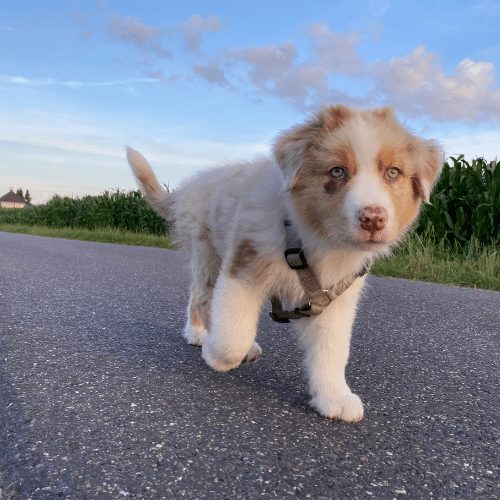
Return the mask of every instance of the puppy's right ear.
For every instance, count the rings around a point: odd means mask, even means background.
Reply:
[[[311,146],[315,145],[324,133],[331,131],[339,126],[342,121],[350,115],[351,111],[346,106],[330,106],[322,109],[314,118],[302,125],[297,126],[281,134],[275,143],[273,148],[273,152],[275,159],[283,174],[285,191],[289,191],[293,189],[297,181],[297,175],[304,162],[305,156],[307,151]]]

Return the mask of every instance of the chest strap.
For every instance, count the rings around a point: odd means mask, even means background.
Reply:
[[[299,319],[321,314],[327,306],[351,286],[356,279],[365,275],[369,270],[370,266],[366,265],[358,272],[346,276],[334,285],[327,289],[322,289],[318,280],[314,272],[309,265],[303,252],[300,238],[289,221],[285,221],[286,241],[286,248],[284,254],[288,266],[296,272],[301,283],[304,289],[307,300],[306,303],[292,310],[283,310],[282,303],[278,297],[271,297],[272,311],[269,313],[272,320],[280,323],[289,323],[291,319]]]

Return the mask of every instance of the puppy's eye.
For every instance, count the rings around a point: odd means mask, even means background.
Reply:
[[[338,179],[345,177],[345,171],[344,167],[340,166],[336,166],[331,169],[330,170],[329,172],[332,177]]]
[[[399,169],[395,167],[391,167],[386,170],[386,177],[391,180],[394,180],[398,178],[400,174],[401,173]]]

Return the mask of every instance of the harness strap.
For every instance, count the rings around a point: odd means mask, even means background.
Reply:
[[[307,303],[292,310],[283,310],[282,303],[278,297],[271,297],[272,310],[270,316],[273,321],[284,323],[289,323],[291,319],[299,319],[321,314],[327,306],[351,286],[356,279],[365,275],[369,270],[370,265],[365,265],[360,271],[347,276],[326,290],[322,288],[314,272],[309,266],[303,252],[300,237],[289,221],[285,221],[286,241],[286,248],[284,255],[289,267],[295,271],[306,293],[309,298]]]

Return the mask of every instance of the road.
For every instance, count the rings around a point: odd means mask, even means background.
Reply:
[[[203,362],[198,348],[187,345],[181,337],[186,301],[186,269],[181,252],[0,233],[0,499],[100,498],[314,498],[319,499],[390,498],[499,498],[499,327],[500,293],[369,276],[355,327],[349,371],[350,384],[365,402],[365,420],[355,425],[325,420],[310,409],[298,352],[291,331],[284,325],[273,324],[264,314],[259,327],[259,341],[265,353],[259,361],[226,374],[214,373]]]

